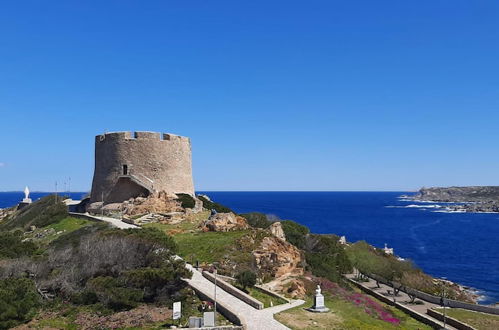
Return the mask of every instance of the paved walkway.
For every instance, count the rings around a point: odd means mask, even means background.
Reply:
[[[281,330],[290,329],[274,319],[274,314],[278,313],[291,308],[302,305],[305,301],[301,300],[294,300],[287,304],[279,305],[261,310],[258,310],[254,308],[217,286],[217,304],[219,304],[237,316],[245,327],[249,330],[259,330],[263,329],[268,330]],[[187,264],[187,268],[191,270],[193,274],[192,279],[187,280],[190,286],[199,291],[213,300],[215,287],[213,283],[202,276],[202,274],[189,264]]]
[[[121,229],[136,228],[141,228],[138,226],[126,223],[118,219],[109,217],[93,215],[91,215],[87,213],[83,213],[69,212],[70,216],[72,213],[73,215],[85,217],[100,221],[103,221],[109,223],[113,226]]]
[[[411,300],[409,296],[403,291],[399,291],[395,298],[396,302],[401,304],[410,309],[421,314],[422,314],[440,324],[441,324],[443,328],[443,323],[436,319],[426,314],[427,309],[437,308],[441,307],[439,305],[428,302],[418,298],[416,299],[424,303],[419,305],[409,303]],[[356,282],[363,286],[384,296],[390,299],[393,299],[393,289],[392,287],[382,283],[379,283],[380,288],[378,288],[375,280],[368,277],[369,281],[363,282]],[[353,280],[356,276],[353,274],[348,274],[344,276]],[[456,329],[456,328],[446,325],[446,329]],[[392,293],[388,295],[388,289]]]

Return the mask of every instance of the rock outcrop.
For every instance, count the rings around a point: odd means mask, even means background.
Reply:
[[[301,251],[293,245],[274,236],[263,237],[260,245],[252,252],[255,262],[256,267],[263,272],[268,274],[273,277],[278,277],[290,274],[299,275],[303,274],[303,261]]]
[[[176,200],[176,196],[162,191],[153,194],[146,198],[142,197],[139,197],[123,202],[124,213],[129,216],[152,213],[163,213],[178,212],[182,211],[181,203]]]
[[[218,213],[211,216],[204,224],[202,228],[203,231],[211,231],[224,232],[231,231],[248,229],[249,226],[245,218],[236,215],[232,213]]]
[[[272,235],[284,241],[286,241],[286,239],[284,231],[280,222],[274,222],[269,228],[270,231]]]
[[[499,201],[499,186],[471,186],[467,187],[447,187],[443,188],[439,187],[427,188],[422,188],[413,198],[426,201],[447,202],[482,202]]]
[[[422,188],[419,192],[412,196],[406,196],[417,201],[443,202],[460,203],[456,205],[448,205],[447,208],[449,211],[468,212],[499,212],[499,186],[471,186],[467,187],[452,187],[442,188],[438,187],[430,188]]]

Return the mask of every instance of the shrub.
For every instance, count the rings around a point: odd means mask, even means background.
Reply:
[[[156,228],[152,227],[145,227],[140,229],[127,229],[123,230],[119,229],[111,229],[104,232],[103,233],[104,236],[116,236],[121,237],[125,236],[129,239],[136,240],[146,243],[150,245],[153,245],[157,248],[162,248],[168,251],[172,254],[177,253],[177,246],[173,238],[166,234],[162,231]]]
[[[76,304],[81,305],[89,305],[97,303],[99,300],[96,293],[94,291],[86,290],[82,290],[84,291],[74,293],[71,297],[71,301]]]
[[[256,283],[256,274],[250,271],[246,270],[239,273],[236,276],[237,283],[242,286],[243,290],[247,290],[245,289],[249,287],[254,287]]]
[[[143,298],[143,294],[142,290],[138,289],[124,287],[121,280],[106,275],[105,277],[96,277],[87,282],[87,290],[94,293],[98,300],[100,302],[115,310],[120,310],[133,308],[137,306],[139,302],[141,302]]]
[[[18,231],[13,233],[9,232],[0,232],[0,258],[15,258],[25,256],[30,256],[34,254],[37,249],[37,245],[30,241],[22,242],[22,233]]]
[[[179,201],[181,204],[182,208],[187,209],[185,208],[189,208],[191,209],[195,207],[195,201],[193,197],[191,195],[187,194],[179,193],[180,194],[175,194],[178,196],[177,201]]]
[[[149,302],[173,303],[172,296],[175,296],[177,292],[186,287],[186,283],[181,278],[187,278],[191,276],[190,272],[179,262],[176,268],[174,264],[160,268],[145,268],[135,269],[125,272],[123,277],[127,286],[143,290],[144,296],[144,301]]]
[[[213,202],[209,200],[203,196],[198,196],[198,197],[203,203],[203,207],[206,209],[210,210],[214,209],[216,212],[221,213],[234,213],[231,209],[218,203]]]
[[[272,223],[273,222],[269,221],[266,215],[262,213],[256,212],[250,212],[252,213],[241,214],[239,215],[245,218],[250,226],[257,228],[261,228],[265,229],[269,227]]]
[[[0,329],[8,329],[25,322],[29,321],[34,315],[40,303],[39,297],[36,291],[36,288],[33,281],[25,278],[9,278],[7,279],[0,280]]]
[[[306,242],[306,237],[310,232],[308,228],[293,221],[289,220],[280,221],[286,237],[286,240],[300,249],[304,249]]]
[[[342,279],[341,274],[348,273],[353,269],[343,246],[339,242],[338,236],[334,235],[329,235],[309,234],[306,239],[306,251],[305,255],[307,264],[312,273],[317,276],[324,277],[332,281],[341,281]]]

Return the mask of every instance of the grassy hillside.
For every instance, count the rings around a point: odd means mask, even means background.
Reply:
[[[0,230],[11,230],[17,228],[28,230],[30,226],[43,227],[59,221],[68,216],[67,207],[62,201],[61,196],[57,197],[54,195],[50,195],[42,198],[8,216],[0,222]]]

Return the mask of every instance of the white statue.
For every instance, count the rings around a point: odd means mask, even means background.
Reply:
[[[24,190],[25,197],[22,202],[25,203],[30,204],[32,201],[29,197],[30,192],[28,187],[26,186]]]
[[[321,293],[321,289],[320,285],[317,285],[315,297],[314,295],[314,305],[306,310],[313,312],[318,312],[320,313],[329,311],[329,308],[326,307],[324,301],[324,297]]]

